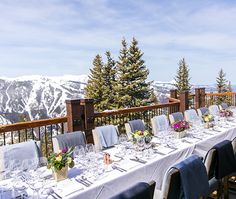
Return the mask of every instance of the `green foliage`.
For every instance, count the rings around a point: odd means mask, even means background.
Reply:
[[[102,101],[100,102],[100,106],[101,106],[103,110],[111,109],[115,106],[114,105],[115,92],[113,88],[116,81],[115,76],[116,72],[115,69],[115,65],[116,63],[111,56],[111,53],[108,51],[105,53],[107,60],[106,64],[104,64],[102,72],[102,76],[104,84],[102,86]]]
[[[116,68],[117,70],[117,80],[115,88],[116,94],[116,103],[118,108],[133,107],[144,105],[146,105],[148,100],[150,99],[152,89],[150,87],[151,82],[146,82],[149,72],[145,65],[145,63],[142,58],[143,54],[138,46],[138,42],[134,37],[129,48],[127,47],[127,43],[124,39],[122,42],[122,48],[120,51],[119,62],[118,60]]]
[[[179,94],[185,91],[190,91],[191,89],[189,73],[189,69],[187,64],[186,63],[184,58],[179,61],[179,67],[177,71],[177,73],[175,77],[175,85],[177,89],[178,94]]]
[[[104,79],[102,74],[104,65],[102,61],[102,57],[100,55],[96,55],[95,59],[93,61],[93,67],[94,68],[90,69],[91,75],[90,73],[88,83],[85,89],[85,95],[87,98],[91,98],[96,100],[94,105],[96,110],[103,110],[101,103],[103,99],[103,91]]]
[[[227,86],[226,73],[224,73],[223,69],[220,69],[218,76],[216,79],[217,85],[217,89],[218,93],[228,92],[227,91]]]
[[[104,64],[100,55],[96,56],[93,62],[93,68],[89,70],[91,72],[85,92],[86,97],[95,99],[95,109],[98,111],[102,111],[108,109],[116,108],[133,107],[137,106],[146,105],[151,102],[155,101],[152,91],[150,87],[151,82],[146,82],[149,72],[146,67],[142,58],[143,54],[139,48],[137,40],[133,38],[131,45],[128,48],[126,40],[122,40],[122,46],[119,57],[116,63],[112,57],[111,58],[111,54],[108,50],[105,54],[107,59],[105,64]]]

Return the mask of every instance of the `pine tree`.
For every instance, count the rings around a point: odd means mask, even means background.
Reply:
[[[95,110],[100,111],[104,110],[103,109],[102,105],[100,104],[103,99],[103,90],[104,80],[102,74],[103,67],[104,65],[102,61],[102,57],[100,55],[96,55],[96,56],[93,61],[93,67],[94,68],[90,69],[91,75],[90,73],[88,83],[85,89],[85,94],[87,98],[90,98],[95,99]]]
[[[146,68],[144,60],[142,58],[143,54],[138,46],[138,42],[134,37],[129,48],[127,48],[127,44],[125,40],[122,41],[122,48],[120,52],[119,60],[117,64],[117,74],[118,72],[117,78],[116,91],[117,95],[116,100],[118,104],[118,108],[125,107],[132,107],[139,106],[147,104],[151,94],[151,90],[150,85],[151,83],[146,81],[149,73],[148,69]]]
[[[222,93],[227,92],[227,86],[226,73],[224,73],[223,69],[220,69],[218,76],[216,79],[217,85],[217,89],[218,93]],[[226,102],[227,104],[227,100],[228,101],[226,96],[218,96],[217,100],[217,104],[221,104],[222,102]]]
[[[224,73],[223,69],[220,69],[218,76],[216,79],[217,85],[217,89],[218,93],[222,93],[227,91],[227,86],[226,73]]]
[[[101,107],[103,107],[103,110],[108,110],[113,108],[114,107],[115,97],[114,87],[115,81],[115,73],[116,75],[115,66],[116,63],[111,56],[111,54],[108,50],[105,54],[107,59],[107,61],[103,68],[102,72],[102,76],[104,83],[102,86],[103,96],[102,95],[102,100],[100,104]]]
[[[177,69],[177,73],[174,79],[175,79],[175,85],[177,89],[179,95],[182,92],[186,91],[190,91],[191,89],[189,73],[189,69],[187,64],[186,63],[184,58],[179,61],[179,68]]]

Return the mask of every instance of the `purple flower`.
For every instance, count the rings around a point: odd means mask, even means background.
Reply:
[[[62,153],[66,153],[68,150],[69,149],[66,148],[62,149]]]

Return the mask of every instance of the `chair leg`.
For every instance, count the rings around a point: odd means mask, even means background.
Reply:
[[[217,199],[221,199],[222,197],[222,183],[220,179],[218,183],[217,195]]]
[[[229,177],[227,176],[225,177],[224,177],[223,181],[223,185],[224,199],[228,199],[229,198],[228,191],[228,181]]]

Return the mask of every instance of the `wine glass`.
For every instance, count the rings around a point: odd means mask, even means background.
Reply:
[[[143,150],[144,148],[145,141],[144,137],[140,137],[138,138],[137,139],[137,144],[139,148],[139,150]]]

